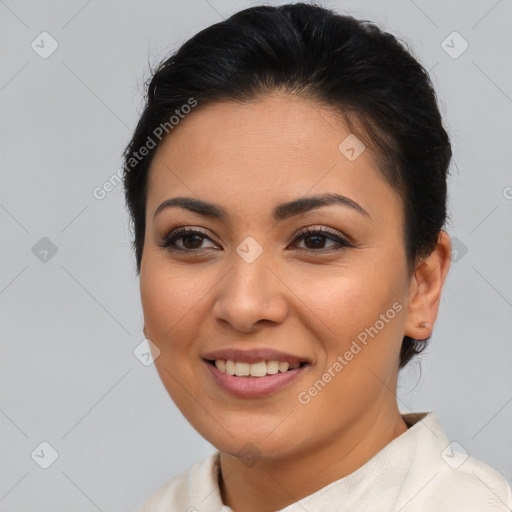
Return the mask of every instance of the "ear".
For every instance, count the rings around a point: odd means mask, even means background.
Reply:
[[[447,232],[441,229],[436,246],[430,255],[418,262],[413,276],[411,280],[408,297],[408,309],[406,322],[404,328],[404,335],[418,340],[425,339],[431,336],[434,323],[437,317],[442,288],[450,266],[451,254],[451,245],[450,238]]]

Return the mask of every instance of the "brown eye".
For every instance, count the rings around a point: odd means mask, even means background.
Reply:
[[[307,229],[296,236],[292,243],[297,244],[298,241],[304,240],[305,247],[298,247],[298,251],[304,251],[312,253],[322,253],[331,252],[353,247],[350,243],[338,234],[326,229]],[[177,251],[194,253],[203,251],[214,247],[201,247],[205,241],[214,242],[204,233],[196,229],[188,227],[181,227],[170,232],[158,245],[170,251]],[[331,241],[331,245],[324,246]]]
[[[311,234],[313,235],[308,235],[303,237],[304,241],[305,239],[305,244],[308,249],[322,249],[325,244],[326,240],[328,240],[328,236],[321,234]],[[309,240],[309,245],[308,243]]]
[[[208,248],[201,247],[205,240],[211,240],[205,233],[189,227],[181,227],[168,234],[162,241],[156,244],[171,251],[194,252],[198,252]]]
[[[304,250],[310,252],[329,252],[344,249],[353,245],[337,234],[325,229],[309,229],[302,232],[294,239],[294,243],[303,239],[306,246],[305,248],[299,247],[299,250]],[[325,247],[326,240],[329,241],[336,242],[332,246]]]
[[[201,247],[198,247],[202,244],[204,236],[203,235],[193,234],[187,234],[181,236],[182,241],[183,245],[186,249],[197,249]]]

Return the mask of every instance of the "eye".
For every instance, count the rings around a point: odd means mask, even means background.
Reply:
[[[162,241],[157,243],[157,245],[171,251],[196,252],[202,251],[204,248],[200,247],[205,239],[212,241],[205,233],[196,229],[189,227],[180,227],[170,232]],[[176,243],[181,241],[181,245]]]
[[[306,246],[305,248],[299,247],[299,250],[310,252],[321,252],[321,253],[341,250],[350,247],[354,247],[345,238],[334,232],[325,228],[308,228],[297,235],[294,239],[292,243],[302,240],[304,240]],[[335,242],[334,246],[324,247],[326,240],[330,240]]]
[[[298,247],[299,251],[318,253],[332,252],[344,249],[350,247],[354,246],[338,234],[325,228],[308,228],[297,235],[292,242],[293,245],[302,240],[305,241],[306,247]],[[210,237],[203,232],[191,227],[179,227],[165,236],[161,242],[157,242],[157,245],[170,251],[193,252],[202,252],[209,247],[200,247],[205,240],[212,241]],[[329,240],[335,244],[325,247],[325,243]]]

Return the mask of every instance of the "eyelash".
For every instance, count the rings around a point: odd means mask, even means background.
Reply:
[[[297,234],[291,243],[294,243],[302,238],[307,238],[308,236],[319,235],[324,236],[341,245],[336,248],[310,249],[297,249],[301,252],[318,253],[326,253],[338,251],[355,247],[344,238],[333,232],[324,228],[308,228]],[[198,235],[212,241],[205,233],[196,229],[188,227],[180,227],[175,229],[165,236],[162,241],[157,243],[157,245],[172,252],[193,253],[199,254],[208,250],[206,249],[186,249],[178,248],[174,245],[176,241],[186,235]]]

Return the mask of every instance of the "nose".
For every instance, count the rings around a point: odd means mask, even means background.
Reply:
[[[277,324],[282,323],[288,314],[288,310],[286,298],[286,286],[281,278],[272,268],[264,252],[254,261],[248,262],[235,253],[233,257],[233,265],[219,284],[218,295],[213,308],[214,319],[225,327],[228,326],[235,330],[250,333],[257,329],[259,325],[268,323]]]

